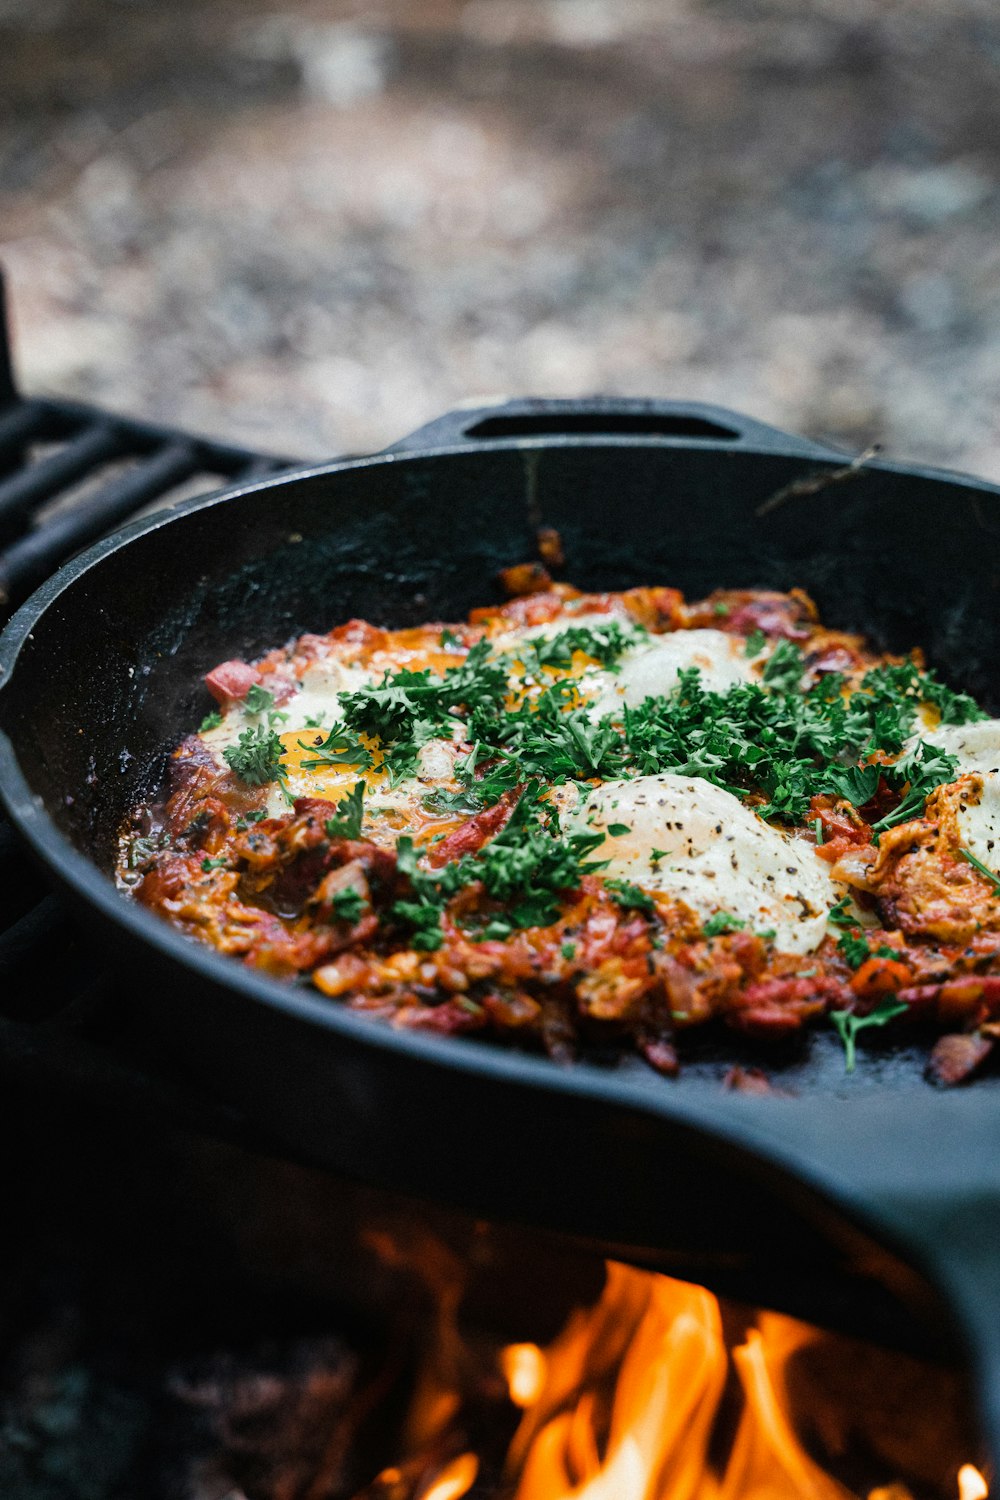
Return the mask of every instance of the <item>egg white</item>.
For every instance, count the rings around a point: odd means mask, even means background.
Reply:
[[[728,912],[756,931],[774,930],[778,948],[795,953],[813,952],[824,938],[829,911],[844,891],[810,843],[768,825],[730,793],[700,778],[668,774],[605,782],[589,792],[575,816],[574,823],[605,835],[595,858],[609,861],[602,873],[682,900],[705,919],[718,911]]]
[[[995,872],[1000,871],[1000,719],[989,719],[965,725],[942,725],[921,732],[920,737],[957,757],[959,774],[973,772],[981,776],[983,784],[982,794],[978,803],[964,803],[958,810],[957,819],[964,843],[968,850]]]
[[[606,671],[594,674],[589,690],[591,716],[595,718],[615,713],[625,706],[635,708],[649,697],[668,695],[677,685],[681,672],[696,667],[700,673],[702,686],[708,691],[721,693],[738,684],[755,679],[754,660],[747,658],[745,639],[712,628],[675,631],[643,640],[623,654],[614,673]]]

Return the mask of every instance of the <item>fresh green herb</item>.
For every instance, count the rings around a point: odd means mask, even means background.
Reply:
[[[701,777],[738,795],[762,791],[769,800],[755,810],[765,818],[801,824],[807,816],[811,797],[828,792],[859,798],[874,795],[880,775],[892,791],[906,791],[903,801],[876,828],[892,826],[920,811],[929,792],[955,774],[955,757],[922,741],[898,763],[874,766],[867,763],[874,752],[898,753],[916,706],[891,708],[882,694],[859,691],[846,701],[831,673],[803,691],[799,649],[784,641],[770,661],[774,663],[786,647],[784,668],[768,684],[738,684],[722,694],[705,691],[696,668],[680,672],[675,691],[623,711],[624,764],[627,771],[641,775],[667,772]],[[622,765],[622,759],[612,740],[603,756],[609,765]],[[536,774],[551,774],[553,767],[537,767]],[[620,768],[603,774],[622,775]]]
[[[761,929],[756,931],[755,935],[762,940],[767,941],[773,941],[777,936],[777,930],[772,928]]]
[[[928,703],[937,708],[943,723],[961,725],[986,719],[986,715],[969,695],[955,691],[940,681],[933,670],[922,671],[911,658],[901,663],[885,665],[871,669],[864,677],[860,686],[862,691],[884,699],[894,706],[905,705],[911,725],[919,703]]]
[[[652,897],[638,886],[621,879],[605,879],[605,885],[617,903],[625,910],[637,910],[648,916],[655,916],[656,908]]]
[[[250,688],[245,699],[245,705],[247,712],[254,714],[268,712],[274,708],[274,696],[255,682]]]
[[[830,1019],[838,1033],[844,1048],[845,1060],[845,1071],[849,1073],[855,1071],[856,1059],[856,1038],[858,1033],[868,1027],[882,1027],[896,1017],[907,1011],[908,1007],[905,1002],[887,999],[866,1016],[858,1016],[849,1011],[835,1011],[830,1013]]]
[[[628,835],[632,831],[630,826],[620,823],[612,823],[607,825],[606,833],[612,837],[622,837]]]
[[[223,752],[224,758],[237,776],[250,785],[261,785],[283,779],[285,772],[280,763],[284,748],[278,735],[271,729],[259,724],[255,727],[245,729],[240,735],[236,746],[227,747]]]
[[[367,903],[359,891],[353,887],[347,887],[334,893],[331,904],[333,913],[338,920],[346,922],[353,926],[359,922],[365,910]]]
[[[576,954],[576,949],[577,945],[573,942],[567,942],[562,943],[560,950],[562,957],[568,961],[573,960]]]
[[[620,731],[609,717],[594,722],[586,708],[567,706],[573,690],[561,682],[545,689],[491,727],[481,726],[483,734],[491,731],[495,749],[511,766],[504,774],[505,785],[510,785],[526,776],[539,776],[552,783],[572,779],[613,778],[626,770],[626,760]],[[462,779],[467,780],[460,767],[455,767]]]
[[[825,773],[826,790],[856,806],[861,806],[870,801],[878,789],[882,768],[876,765],[844,767],[832,767]]]
[[[817,846],[822,846],[824,842],[824,833],[822,820],[820,817],[816,817],[813,824],[815,840]]]
[[[507,690],[507,668],[502,659],[490,660],[490,642],[482,641],[473,646],[461,663],[438,677],[428,669],[417,672],[406,670],[386,675],[381,683],[338,695],[347,730],[379,740],[385,766],[394,782],[414,772],[421,745],[440,735],[450,735],[455,717],[464,715],[482,725],[491,724],[501,715]]]
[[[757,627],[747,636],[744,651],[744,655],[749,658],[759,655],[767,643],[767,637],[764,631]]]
[[[214,710],[204,717],[199,727],[199,733],[206,733],[221,726],[222,722],[222,715],[218,710]]]
[[[397,899],[392,908],[392,915],[411,929],[410,942],[413,948],[423,951],[437,951],[445,939],[440,925],[445,899],[433,875],[419,868],[416,848],[410,835],[402,835],[398,841],[396,852],[398,870],[410,880],[414,899]]]
[[[557,834],[552,823],[552,810],[542,801],[540,783],[528,782],[506,825],[483,849],[431,872],[420,869],[412,840],[404,836],[397,846],[398,867],[409,879],[415,898],[395,902],[392,914],[415,929],[413,947],[441,946],[440,916],[449,898],[470,883],[481,883],[485,896],[504,904],[504,920],[514,927],[548,926],[557,919],[564,894],[578,888],[582,875],[600,870],[604,866],[587,858],[603,841],[602,835],[589,833]]]
[[[373,765],[373,758],[370,752],[358,737],[346,730],[343,725],[335,725],[319,745],[311,746],[300,740],[299,747],[310,752],[310,758],[301,760],[303,769],[311,770],[329,766],[347,765],[364,771]]]
[[[953,779],[958,769],[958,759],[941,748],[920,740],[913,750],[894,764],[882,768],[882,773],[891,788],[905,793],[897,807],[873,825],[873,832],[877,834],[920,815],[930,793],[940,785]]]
[[[580,652],[596,660],[604,667],[613,667],[623,654],[647,633],[638,627],[626,630],[615,620],[607,624],[591,627],[573,626],[547,639],[538,639],[525,648],[526,665],[533,671],[570,669],[574,652]]]
[[[781,640],[772,653],[763,669],[763,682],[772,691],[782,693],[792,693],[800,686],[804,668],[804,664],[801,649],[791,641]]]
[[[409,937],[410,945],[415,949],[423,951],[435,951],[443,945],[444,935],[440,926],[440,920],[443,908],[440,904],[428,901],[396,900],[392,909],[394,916],[412,929]]]
[[[439,642],[441,646],[446,648],[460,645],[461,643],[457,634],[447,627],[440,633]]]
[[[208,872],[214,869],[223,868],[227,866],[229,862],[227,855],[216,858],[205,858],[201,863],[201,868],[204,872]]]
[[[325,712],[322,711],[314,715],[306,716],[304,722],[305,727],[310,728],[319,728],[324,727]]]
[[[657,866],[663,859],[668,857],[669,851],[662,850],[655,848],[650,851],[650,863]]]
[[[254,810],[246,813],[237,818],[235,826],[236,830],[241,832],[247,831],[248,827],[263,820],[267,815],[266,810]]]
[[[726,911],[720,911],[715,913],[704,923],[703,930],[705,936],[710,938],[727,934],[745,929],[747,925],[745,921]]]
[[[856,931],[845,931],[837,942],[838,950],[852,969],[857,970],[872,955],[867,940]]]
[[[454,791],[439,787],[422,798],[423,805],[427,810],[438,814],[471,816],[481,811],[486,804],[480,794],[472,787],[464,788]]]
[[[857,919],[851,913],[851,902],[848,895],[840,898],[830,911],[828,915],[828,922],[835,927],[842,929],[854,929],[858,926]]]
[[[727,617],[730,612],[730,607],[725,601],[717,601],[713,606],[713,614],[718,617]]]
[[[358,781],[350,793],[338,802],[336,814],[325,821],[324,828],[328,838],[356,840],[361,836],[363,817],[363,802],[365,787],[364,781]]]
[[[962,848],[959,852],[961,856],[977,869],[980,873],[990,881],[996,889],[1000,891],[1000,876],[994,872],[966,848]]]

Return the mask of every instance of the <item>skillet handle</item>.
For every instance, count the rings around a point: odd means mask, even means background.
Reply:
[[[983,1435],[995,1468],[1000,1469],[1000,1127],[997,1092],[982,1084],[982,1092],[939,1096],[900,1095],[885,1101],[860,1101],[845,1120],[843,1111],[820,1108],[809,1125],[805,1160],[835,1166],[827,1182],[884,1236],[890,1235],[900,1253],[943,1295],[969,1354]]]
[[[471,404],[451,411],[416,430],[384,450],[391,455],[429,449],[486,446],[500,442],[521,443],[530,439],[564,438],[571,442],[629,438],[662,445],[689,446],[693,443],[720,450],[751,449],[810,459],[843,461],[845,455],[835,449],[786,432],[726,408],[695,402],[607,397],[575,399],[519,398],[488,405]]]
[[[969,1351],[983,1435],[995,1470],[1000,1467],[1000,1198],[994,1185],[993,1192],[941,1195],[940,1205],[947,1210],[936,1223],[933,1246],[928,1243],[929,1216],[927,1203],[923,1205],[921,1231],[923,1265],[944,1292],[955,1313]]]

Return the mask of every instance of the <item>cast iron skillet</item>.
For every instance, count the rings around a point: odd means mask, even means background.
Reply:
[[[806,586],[830,621],[898,649],[921,642],[935,666],[998,710],[1000,490],[969,478],[875,462],[841,483],[805,490],[760,518],[759,504],[793,481],[842,469],[844,456],[719,409],[668,402],[524,402],[448,415],[384,453],[247,485],[134,523],[68,564],[19,611],[0,639],[0,790],[15,826],[195,1073],[261,1123],[279,1148],[340,1171],[499,1217],[551,1227],[737,1295],[898,1341],[914,1323],[943,1316],[927,1285],[944,1292],[977,1364],[988,1436],[1000,1457],[1000,1103],[995,1079],[943,1096],[922,1081],[919,1047],[868,1048],[849,1078],[835,1037],[820,1034],[770,1068],[796,1096],[753,1098],[723,1092],[719,1081],[737,1043],[703,1043],[677,1083],[655,1077],[640,1063],[587,1059],[568,1069],[488,1043],[392,1031],[299,988],[273,982],[187,940],[117,894],[107,876],[122,816],[158,779],[167,750],[209,707],[200,678],[213,664],[358,615],[393,625],[452,618],[495,596],[498,567],[533,555],[536,526],[555,525],[567,549],[566,576],[584,588],[667,581],[695,597],[717,585]]]

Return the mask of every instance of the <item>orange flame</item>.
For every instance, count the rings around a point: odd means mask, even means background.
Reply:
[[[536,1402],[543,1388],[547,1371],[547,1362],[544,1354],[537,1345],[530,1343],[508,1345],[501,1353],[500,1359],[501,1367],[508,1383],[510,1398],[515,1405],[524,1408],[531,1406]]]
[[[506,1479],[514,1500],[778,1500],[854,1500],[853,1494],[811,1459],[793,1428],[786,1379],[791,1357],[822,1336],[818,1330],[779,1314],[761,1313],[731,1357],[743,1398],[734,1440],[720,1472],[710,1449],[727,1381],[728,1359],[717,1298],[701,1288],[610,1262],[604,1293],[595,1308],[575,1313],[546,1352],[533,1345],[510,1345],[500,1357],[513,1402],[525,1409],[508,1454]],[[984,1500],[989,1491],[979,1471],[967,1464],[959,1475],[959,1500]],[[869,1500],[910,1500],[909,1491],[900,1484],[870,1492]]]
[[[982,1474],[971,1464],[964,1464],[958,1474],[959,1500],[985,1500],[989,1493],[987,1484]]]
[[[821,1465],[795,1428],[798,1419],[827,1454],[849,1454],[850,1418],[839,1419],[835,1392],[853,1377],[839,1362],[842,1354],[864,1372],[868,1356],[860,1346],[838,1349],[822,1331],[780,1314],[726,1309],[704,1288],[608,1262],[604,1291],[595,1305],[575,1311],[547,1348],[528,1342],[510,1344],[497,1355],[511,1403],[521,1412],[507,1452],[500,1492],[508,1500],[856,1500],[855,1493]],[[464,1289],[453,1262],[441,1256],[431,1260],[436,1313],[406,1421],[406,1462],[382,1472],[366,1500],[462,1500],[478,1481],[481,1462],[492,1473],[500,1455],[491,1448],[476,1456],[471,1439],[498,1396],[495,1374],[477,1363],[476,1348],[460,1336],[457,1315]],[[910,1429],[920,1432],[925,1444],[906,1473],[924,1495],[934,1473],[955,1475],[948,1459],[965,1439],[961,1423],[939,1426],[946,1447],[928,1447],[922,1404],[910,1409]],[[957,1472],[957,1500],[988,1500],[988,1482],[972,1464],[964,1464]],[[912,1369],[900,1375],[902,1392],[919,1392],[929,1414],[942,1388]],[[867,1500],[914,1500],[908,1485],[898,1480],[867,1490]],[[898,1433],[888,1430],[885,1448],[876,1442],[873,1452],[894,1469],[901,1451]],[[882,1430],[877,1425],[858,1429],[864,1442]],[[872,1393],[879,1392],[879,1372],[868,1376]],[[833,1370],[840,1373],[824,1397]]]
[[[440,1473],[428,1489],[422,1493],[421,1500],[461,1500],[474,1483],[478,1473],[478,1459],[471,1453],[464,1453],[454,1460]]]

